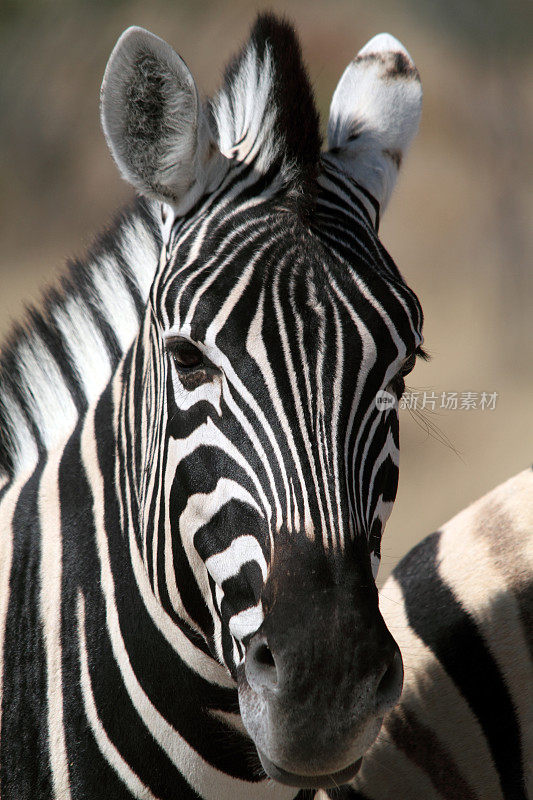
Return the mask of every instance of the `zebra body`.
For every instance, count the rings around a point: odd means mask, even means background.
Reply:
[[[118,41],[105,73],[101,121],[120,172],[144,195],[69,275],[6,347],[0,369],[0,665],[1,687],[0,792],[3,800],[99,798],[292,798],[303,788],[326,787],[350,779],[402,687],[400,654],[380,615],[372,571],[379,561],[380,538],[396,492],[399,449],[397,403],[384,409],[374,402],[379,391],[398,397],[420,351],[422,311],[376,234],[404,152],[417,128],[421,94],[417,71],[399,42],[384,34],[371,41],[348,67],[333,97],[328,152],[320,154],[317,114],[292,28],[268,15],[259,18],[248,43],[228,69],[221,93],[204,108],[189,69],[167,44],[142,29],[129,29]]]
[[[400,704],[388,714],[377,741],[367,753],[349,797],[376,800],[525,800],[533,795],[533,469],[527,469],[488,493],[410,551],[386,582],[380,594],[380,608],[401,649],[405,668],[404,687]]]

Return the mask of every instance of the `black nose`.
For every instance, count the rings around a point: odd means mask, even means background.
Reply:
[[[256,634],[251,640],[247,649],[245,665],[245,672],[250,687],[256,691],[264,690],[275,691],[278,687],[278,672],[273,654],[267,642],[266,637],[262,634]]]
[[[293,694],[296,675],[291,673],[297,672],[299,681],[302,675],[301,669],[293,670],[298,662],[301,668],[301,658],[294,658],[294,664],[290,664],[290,654],[282,649],[274,653],[264,632],[259,632],[250,640],[247,650],[245,664],[245,672],[248,683],[253,690],[260,693],[268,692],[276,695],[280,701],[286,693]],[[376,646],[370,649],[374,658],[375,667],[367,671],[365,679],[368,710],[381,716],[396,704],[401,692],[403,680],[403,667],[401,655],[394,640],[389,636],[384,642],[381,638],[379,652]],[[356,688],[358,683],[357,666],[352,665],[353,677],[351,682],[348,676],[347,684],[353,683]],[[346,676],[337,675],[340,684],[346,682]],[[334,657],[332,652],[329,661],[333,669]],[[365,652],[365,658],[359,660],[370,661],[369,654]],[[322,675],[316,680],[323,681],[326,676]]]

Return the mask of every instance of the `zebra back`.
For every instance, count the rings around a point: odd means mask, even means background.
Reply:
[[[378,740],[368,752],[349,796],[379,800],[524,800],[533,796],[533,469],[527,469],[494,489],[413,548],[398,566],[380,592],[380,608],[401,649],[405,668],[404,687],[400,703],[386,718]]]

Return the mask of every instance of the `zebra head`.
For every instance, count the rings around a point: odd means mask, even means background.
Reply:
[[[379,731],[384,713],[398,700],[402,682],[401,656],[379,613],[373,573],[379,563],[380,539],[396,493],[398,474],[398,401],[421,344],[422,313],[417,299],[376,237],[379,218],[389,198],[403,156],[418,126],[421,92],[417,71],[400,42],[385,34],[373,38],[346,69],[332,100],[327,152],[321,153],[317,113],[295,35],[287,24],[267,15],[259,17],[246,46],[229,66],[219,96],[203,106],[188,67],[165,42],[140,28],[129,28],[118,41],[107,68],[102,95],[103,128],[122,175],[160,208],[162,250],[143,325],[132,355],[127,432],[135,458],[131,496],[138,499],[138,537],[154,594],[177,624],[208,645],[212,655],[227,667],[237,684],[242,722],[257,748],[264,770],[277,781],[302,787],[331,785],[348,780]]]

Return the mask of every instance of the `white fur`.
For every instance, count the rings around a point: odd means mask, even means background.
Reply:
[[[138,332],[139,326],[139,321],[134,302],[123,276],[117,268],[116,262],[113,255],[102,255],[96,263],[92,278],[98,304],[103,315],[116,335],[122,352],[127,352]]]
[[[16,353],[18,362],[23,373],[32,376],[31,384],[22,384],[21,389],[24,393],[30,413],[40,433],[46,449],[50,451],[57,447],[65,438],[65,432],[73,428],[78,415],[72,396],[55,359],[39,335],[35,334],[30,338],[23,341],[18,345]]]
[[[158,264],[160,253],[156,246],[154,237],[148,231],[145,223],[134,216],[124,227],[121,232],[120,247],[131,276],[136,282],[143,298],[146,300],[153,282]],[[173,221],[173,215],[169,207],[166,215],[167,227],[169,220]],[[158,209],[153,209],[154,217],[156,217]]]
[[[375,197],[383,211],[387,204],[396,180],[399,166],[417,130],[421,111],[422,90],[419,78],[410,55],[400,42],[388,34],[380,34],[368,42],[346,69],[333,95],[328,128],[329,148],[338,148],[338,152],[331,156],[336,163]],[[406,73],[392,74],[397,53],[404,55],[410,68]],[[357,138],[349,140],[355,134]]]
[[[155,235],[149,223],[138,214],[131,214],[117,229],[117,254],[113,248],[100,254],[87,264],[88,274],[85,283],[90,299],[97,305],[117,337],[122,353],[128,349],[138,330],[139,318],[125,275],[137,284],[143,300],[147,299],[158,261]],[[13,346],[12,351],[22,378],[18,387],[26,401],[29,414],[40,434],[45,447],[50,450],[62,443],[77,418],[77,412],[59,363],[41,336],[32,329],[31,319],[24,333]],[[94,401],[105,387],[115,367],[106,345],[100,325],[91,305],[77,289],[71,289],[58,298],[42,316],[51,336],[61,343],[67,352],[70,365],[77,374],[88,403]],[[36,464],[38,453],[35,438],[19,402],[5,383],[0,380],[0,404],[13,441],[9,447],[16,475]],[[74,264],[70,269],[75,270],[79,267]]]
[[[260,171],[266,171],[277,155],[276,141],[272,133],[275,117],[275,108],[268,109],[274,79],[271,53],[267,47],[263,61],[259,61],[255,48],[251,45],[241,62],[237,75],[232,84],[231,96],[225,88],[220,92],[214,105],[214,111],[217,124],[221,151],[224,155],[236,157],[240,161],[248,161],[260,151],[257,167]],[[237,147],[234,142],[239,142]]]
[[[246,609],[232,616],[229,622],[229,628],[232,635],[241,642],[244,637],[255,634],[265,619],[261,603],[259,603],[254,606]]]
[[[88,402],[92,401],[98,397],[111,375],[112,367],[105,343],[94,318],[88,313],[84,303],[71,297],[66,299],[65,304],[54,309],[53,315],[70,355],[71,361],[80,379]]]

